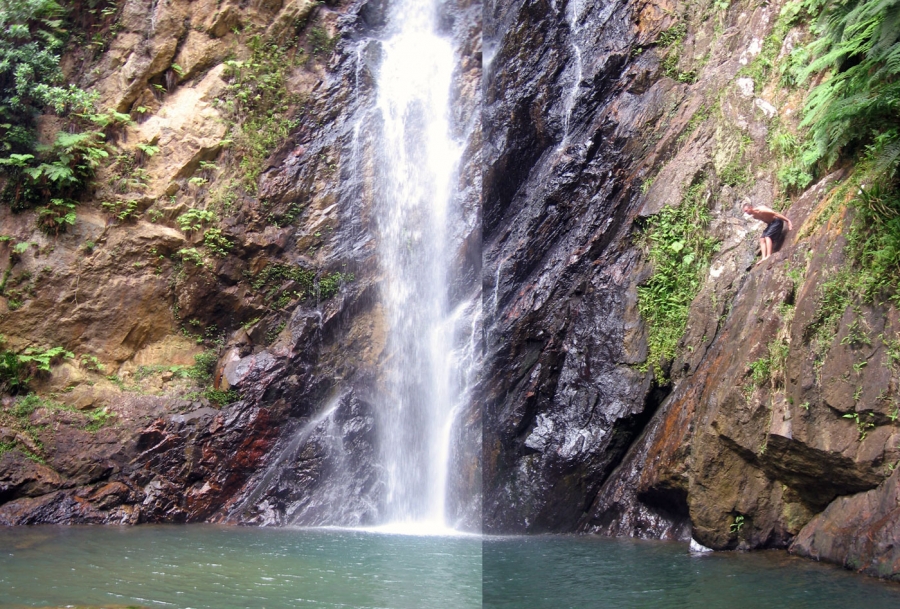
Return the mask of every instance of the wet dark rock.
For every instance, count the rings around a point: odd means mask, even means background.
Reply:
[[[873,532],[878,515],[893,523],[885,465],[896,463],[898,434],[886,408],[898,384],[896,369],[885,361],[885,341],[899,326],[893,307],[863,306],[837,320],[833,339],[821,346],[814,340],[822,285],[846,261],[842,253],[848,217],[820,220],[830,190],[842,174],[828,176],[794,200],[787,212],[795,226],[770,262],[754,268],[756,236],[738,210],[745,199],[772,206],[778,190],[766,141],[773,127],[766,109],[787,104],[769,84],[757,82],[749,94],[735,82],[774,22],[778,7],[747,6],[729,13],[721,39],[703,17],[642,3],[604,3],[584,6],[578,20],[565,2],[495,2],[485,14],[484,293],[486,368],[481,387],[484,410],[484,529],[491,532],[570,531],[698,541],[715,549],[785,547],[797,538],[796,551],[888,576],[898,572],[890,549],[879,541],[847,548],[853,536],[887,540],[890,532]],[[676,359],[663,364],[669,385],[660,387],[637,368],[647,358],[646,331],[637,310],[636,289],[650,274],[638,240],[645,218],[679,202],[690,185],[706,184],[712,219],[708,231],[721,243],[693,303]],[[703,56],[693,82],[679,82],[663,74],[658,34],[681,21],[687,26],[678,69]],[[743,162],[752,173],[743,184],[725,184],[720,175],[743,141]],[[752,381],[751,364],[758,364],[785,344],[783,371],[776,360],[766,382]],[[721,116],[695,121],[715,100],[720,100]],[[857,413],[866,428],[843,416]]]

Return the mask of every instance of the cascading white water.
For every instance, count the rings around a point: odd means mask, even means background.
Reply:
[[[580,30],[579,21],[584,8],[584,0],[569,0],[565,9],[565,18],[569,28],[570,41],[574,58],[571,69],[572,73],[571,77],[572,83],[566,96],[564,109],[563,146],[568,143],[571,115],[574,109],[583,76],[583,64],[582,51],[580,43]]]
[[[418,532],[445,529],[448,472],[454,416],[468,397],[460,368],[473,358],[454,341],[461,325],[472,324],[472,314],[454,316],[449,303],[450,266],[457,260],[457,244],[447,229],[448,217],[453,216],[453,191],[462,145],[451,137],[450,97],[455,58],[451,40],[437,33],[437,3],[424,0],[398,0],[393,4],[389,26],[392,35],[383,42],[382,60],[377,80],[377,109],[381,119],[375,190],[377,199],[378,251],[383,275],[381,295],[389,326],[387,355],[384,360],[378,426],[385,490],[384,522],[397,528]]]

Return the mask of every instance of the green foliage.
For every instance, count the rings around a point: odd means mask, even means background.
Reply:
[[[756,385],[763,385],[770,379],[772,363],[770,357],[764,357],[750,363],[751,378]]]
[[[31,152],[36,141],[35,118],[48,106],[59,113],[82,110],[92,107],[93,99],[77,88],[64,86],[62,72],[59,65],[59,54],[63,45],[65,32],[62,28],[65,10],[55,0],[0,0],[0,151],[16,153]]]
[[[107,136],[117,133],[124,127],[134,123],[129,114],[120,113],[109,107],[107,110],[99,113],[87,112],[79,115],[99,128],[102,133]],[[139,143],[138,147],[142,146]]]
[[[234,390],[225,390],[209,388],[202,393],[203,396],[216,406],[221,407],[235,402],[240,399],[240,394]]]
[[[188,233],[201,230],[204,224],[215,222],[217,218],[214,212],[205,210],[195,209],[190,209],[176,219],[181,231]]]
[[[308,38],[311,48],[312,55],[330,55],[333,51],[336,45],[339,40],[339,36],[330,37],[326,31],[320,27],[314,27],[309,30]]]
[[[658,214],[650,218],[640,240],[648,253],[653,273],[646,283],[638,288],[638,308],[647,326],[649,355],[642,370],[653,369],[658,380],[663,381],[662,365],[675,357],[677,345],[685,330],[690,305],[700,288],[706,267],[718,243],[705,232],[711,216],[706,201],[706,183],[702,182],[689,188],[679,206],[665,206]]]
[[[39,228],[46,233],[56,236],[61,232],[65,232],[69,226],[74,226],[76,220],[75,203],[70,200],[62,199],[52,199],[47,206],[38,209],[37,218],[37,223]]]
[[[82,120],[82,125],[71,134],[69,129],[58,132],[55,143],[42,147],[37,145],[37,117],[47,111],[75,120],[91,117],[97,95],[86,92],[72,85],[66,86],[59,63],[59,57],[66,34],[63,25],[66,11],[55,0],[0,0],[0,154],[8,155],[0,159],[0,171],[7,179],[0,198],[17,211],[45,203],[50,199],[77,199],[93,175],[98,164],[106,155],[103,132],[92,129],[90,123]],[[65,214],[58,216],[65,222]]]
[[[194,264],[197,266],[204,266],[203,255],[195,248],[182,248],[176,253],[182,260]]]
[[[15,211],[25,209],[50,199],[77,198],[88,184],[100,164],[108,155],[103,133],[96,131],[71,134],[59,131],[53,145],[36,147],[37,156],[30,154],[12,154],[8,157],[0,159],[0,166],[9,179],[0,196]]]
[[[673,45],[682,43],[687,31],[687,27],[684,22],[680,22],[670,28],[662,32],[656,40],[656,44],[663,48],[667,48]]]
[[[667,49],[663,54],[661,66],[663,74],[678,81],[690,84],[696,81],[696,70],[682,71],[678,68],[680,62],[682,45],[687,32],[687,27],[685,23],[680,22],[660,34],[655,43],[663,49]]]
[[[286,321],[281,321],[278,325],[270,329],[266,334],[266,342],[270,343],[274,342],[284,329],[286,326]]]
[[[771,32],[763,41],[760,51],[750,64],[741,69],[740,75],[752,78],[757,85],[762,85],[770,76],[777,67],[777,59],[783,45],[784,40],[796,17],[796,13],[789,11],[785,11],[779,17]],[[786,69],[788,65],[784,65],[781,70]]]
[[[293,61],[287,48],[271,43],[266,43],[256,35],[248,43],[252,56],[246,61],[229,60],[225,62],[226,69],[225,76],[229,82],[224,96],[219,101],[228,117],[234,122],[233,145],[236,156],[241,159],[240,164],[243,186],[253,194],[266,159],[287,136],[296,125],[295,115],[300,102],[297,96],[288,92],[287,75]]]
[[[250,279],[251,287],[257,291],[263,291],[267,301],[275,301],[276,308],[282,308],[295,299],[303,300],[315,298],[319,300],[328,300],[339,292],[340,286],[355,279],[354,274],[337,272],[324,274],[317,278],[317,271],[296,265],[275,263],[269,265]]]
[[[144,157],[151,158],[160,151],[160,147],[156,145],[139,143],[136,147]]]
[[[139,150],[136,154],[124,153],[116,155],[113,174],[110,177],[109,182],[115,191],[121,194],[146,189],[149,178],[148,172],[140,166],[143,153]]]
[[[89,371],[98,372],[103,372],[105,368],[96,356],[91,355],[87,354],[83,354],[80,359],[82,367]]]
[[[858,441],[862,442],[867,436],[868,431],[875,427],[874,416],[872,413],[868,413],[868,419],[861,418],[859,413],[855,412],[853,413],[843,414],[843,418],[852,419],[856,425],[859,436],[858,437]]]
[[[28,348],[24,350],[22,354],[18,356],[20,361],[27,364],[32,364],[37,371],[42,371],[49,372],[52,364],[57,362],[62,359],[70,359],[74,358],[74,354],[66,350],[62,347],[57,346],[46,350],[41,350],[34,348]]]
[[[137,210],[138,202],[132,198],[128,200],[117,200],[110,202],[102,202],[101,206],[108,212],[121,222],[125,222],[134,218],[138,215]]]
[[[856,270],[856,289],[866,302],[876,302],[889,299],[900,304],[900,190],[889,188],[879,182],[867,188],[860,188],[854,203],[856,214],[848,235],[847,251]]]
[[[812,30],[818,36],[804,51],[813,59],[801,74],[802,79],[827,70],[831,75],[814,88],[807,100],[802,126],[810,127],[811,142],[804,151],[803,159],[808,167],[820,161],[826,167],[832,166],[839,158],[866,150],[871,160],[871,171],[878,179],[888,182],[895,180],[897,167],[900,162],[900,20],[900,13],[895,0],[806,0],[801,4],[809,14],[817,17]]]
[[[682,83],[691,84],[695,82],[697,78],[697,74],[696,70],[691,70],[683,71],[679,69],[680,59],[680,53],[676,50],[670,50],[666,55],[663,60],[661,67],[664,75],[677,81]]]
[[[326,300],[331,298],[338,293],[341,286],[345,283],[352,282],[355,278],[353,274],[348,274],[339,272],[323,275],[319,280],[318,285],[318,296],[320,300]]]
[[[54,347],[46,350],[41,350],[34,348],[28,348],[20,354],[6,350],[0,352],[0,391],[14,394],[26,391],[28,384],[35,374],[42,372],[49,372],[53,364],[64,358],[73,358],[74,354],[61,347]]]
[[[226,238],[221,230],[217,228],[208,228],[204,235],[204,246],[214,255],[220,257],[225,257],[233,246],[233,243]]]
[[[816,313],[812,321],[805,330],[807,340],[814,338],[822,345],[830,344],[837,332],[839,322],[847,309],[851,304],[855,282],[855,274],[848,269],[841,269],[820,284]]]
[[[205,351],[207,352],[195,355],[195,364],[189,373],[190,377],[195,379],[201,383],[206,383],[212,380],[218,360],[217,354],[213,351]]]
[[[729,529],[731,533],[735,534],[739,534],[743,527],[745,523],[745,517],[739,514],[734,518],[734,522],[730,525]]]
[[[789,351],[789,345],[783,340],[774,340],[767,347],[767,356],[758,359],[750,363],[750,367],[751,379],[755,385],[761,386],[770,381],[775,383],[784,372]]]
[[[733,161],[721,169],[719,173],[719,177],[723,183],[729,186],[734,187],[746,185],[750,182],[750,173],[745,163],[740,158]]]

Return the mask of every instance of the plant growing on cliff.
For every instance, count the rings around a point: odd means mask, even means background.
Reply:
[[[227,60],[224,75],[229,82],[224,96],[218,100],[228,118],[233,121],[232,138],[232,148],[236,157],[240,159],[243,185],[248,192],[255,194],[258,180],[266,159],[297,124],[295,119],[300,103],[300,97],[290,92],[287,80],[289,70],[294,64],[294,57],[288,48],[264,40],[258,36],[253,36],[247,44],[252,54],[247,61]]]
[[[40,204],[51,198],[76,198],[88,183],[100,161],[107,155],[103,141],[105,135],[83,119],[92,115],[97,96],[65,83],[59,63],[59,55],[66,33],[62,26],[66,11],[54,0],[0,0],[0,154],[8,155],[0,160],[0,170],[7,178],[0,197],[16,211]],[[37,117],[46,111],[68,118],[75,132],[65,129],[58,133],[55,142],[49,146],[37,146]],[[80,120],[81,128],[75,126]]]
[[[709,195],[705,180],[689,188],[679,205],[665,207],[649,219],[639,241],[647,253],[653,272],[647,282],[638,287],[638,308],[647,326],[649,355],[641,369],[645,371],[652,368],[658,381],[664,381],[663,366],[675,357],[678,343],[686,327],[690,305],[702,285],[702,278],[711,257],[717,248],[717,241],[708,235],[706,228],[711,218],[707,203]]]
[[[858,436],[858,441],[862,442],[867,436],[869,430],[875,427],[874,416],[872,413],[868,413],[868,419],[861,418],[859,413],[856,412],[852,413],[843,414],[843,418],[852,419],[856,425]]]
[[[52,199],[47,206],[38,209],[37,220],[38,227],[46,233],[56,236],[61,232],[66,232],[67,228],[74,225],[76,220],[75,203],[70,200],[64,199]]]
[[[805,50],[812,60],[801,74],[802,79],[826,71],[831,74],[809,94],[805,108],[805,115],[801,125],[809,127],[811,140],[804,152],[804,160],[809,166],[821,161],[826,168],[832,166],[839,158],[865,151],[870,158],[870,169],[873,175],[888,182],[894,180],[900,157],[900,115],[897,111],[900,99],[900,12],[892,0],[805,0],[801,6],[816,19],[812,29],[817,36]]]
[[[12,351],[4,350],[0,353],[0,391],[15,394],[25,392],[31,379],[37,374],[50,371],[53,364],[63,359],[72,359],[75,355],[61,347],[54,347],[46,350],[29,348],[18,354]]]
[[[186,233],[190,233],[201,230],[204,224],[215,222],[217,219],[215,214],[211,211],[196,209],[189,209],[177,218],[177,222],[181,230]]]
[[[215,228],[208,228],[204,235],[204,245],[208,250],[212,254],[219,257],[225,257],[233,246],[233,243],[227,239],[221,229]]]

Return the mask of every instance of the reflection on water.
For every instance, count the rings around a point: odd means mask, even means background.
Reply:
[[[549,536],[545,537],[486,539],[483,545],[483,573],[484,607],[492,609],[509,608],[676,609],[776,609],[876,609],[900,607],[900,586],[868,578],[834,567],[790,556],[780,551],[746,553],[726,552],[699,556],[688,553],[686,544],[615,539]]]
[[[0,529],[0,607],[31,607],[132,605],[200,609],[324,607],[399,608],[443,607],[466,608],[481,607],[481,540],[474,537],[421,537],[327,530],[229,528],[193,525],[189,526],[94,527],[52,527]]]

